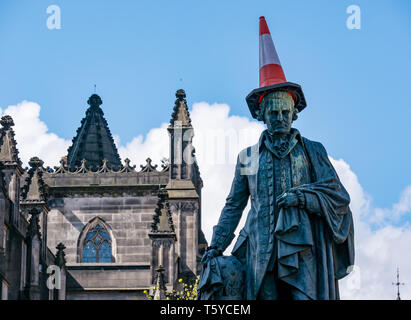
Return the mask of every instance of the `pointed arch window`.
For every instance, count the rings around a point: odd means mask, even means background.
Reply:
[[[83,245],[82,256],[82,262],[87,263],[112,263],[112,241],[110,235],[105,226],[99,223],[93,227],[89,229],[84,239]]]

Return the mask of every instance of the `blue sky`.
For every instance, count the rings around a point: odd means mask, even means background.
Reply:
[[[226,103],[231,107],[229,114],[250,117],[244,97],[258,85],[258,16],[265,15],[287,79],[302,85],[308,104],[295,125],[306,137],[322,142],[335,159],[343,158],[357,175],[362,185],[379,207],[387,207],[398,200],[400,192],[411,182],[410,116],[411,102],[407,96],[411,82],[411,1],[320,1],[108,1],[52,0],[20,1],[2,0],[0,6],[0,108],[27,100],[41,104],[41,118],[51,131],[66,139],[73,138],[87,107],[86,102],[96,83],[111,130],[125,142],[140,134],[144,135],[152,128],[170,120],[175,90],[181,87],[186,90],[188,102]],[[349,30],[346,26],[346,7],[356,3],[361,9],[361,30]],[[60,6],[62,27],[59,31],[46,29],[47,7],[53,4]]]

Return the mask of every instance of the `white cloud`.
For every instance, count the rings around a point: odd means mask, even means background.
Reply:
[[[370,221],[378,225],[383,225],[386,223],[395,223],[399,221],[401,217],[402,217],[406,214],[411,212],[411,186],[408,186],[401,194],[399,202],[394,204],[391,208],[377,208],[374,215]]]
[[[411,186],[406,187],[400,196],[398,203],[393,204],[391,208],[373,208],[371,199],[362,188],[356,175],[343,159],[335,160],[330,158],[339,176],[351,197],[351,209],[354,217],[356,258],[354,272],[340,282],[340,291],[342,299],[395,299],[396,288],[391,283],[395,281],[396,267],[400,267],[402,280],[408,284],[401,289],[403,299],[411,299],[411,261],[409,251],[411,240],[411,228],[408,223],[398,226],[399,219],[411,213]],[[225,104],[210,104],[203,102],[193,104],[191,115],[195,135],[193,141],[204,185],[202,193],[202,227],[208,240],[211,240],[212,228],[217,222],[230,188],[233,177],[236,156],[240,150],[258,141],[258,137],[264,128],[261,124],[244,117],[229,115],[229,106]],[[48,131],[46,124],[40,120],[40,106],[33,102],[24,101],[18,105],[9,107],[0,114],[10,114],[15,122],[16,139],[22,160],[26,163],[30,157],[36,155],[43,159],[47,165],[57,164],[61,156],[65,154],[71,142],[63,139]],[[163,123],[160,127],[150,130],[145,139],[141,134],[122,146],[119,136],[113,136],[122,159],[129,158],[136,165],[144,164],[148,156],[158,165],[161,159],[169,156],[169,137],[166,129],[169,124]],[[248,208],[246,208],[241,224],[243,224]]]
[[[402,194],[399,202],[393,205],[392,209],[371,208],[371,201],[364,192],[355,174],[344,160],[331,160],[340,178],[350,195],[351,199],[350,207],[353,213],[355,236],[355,271],[340,282],[341,299],[395,299],[396,289],[392,284],[396,279],[396,268],[400,266],[400,275],[403,281],[410,283],[411,275],[411,261],[409,251],[409,245],[411,241],[411,227],[407,224],[399,227],[390,224],[393,220],[381,223],[377,229],[373,228],[376,214],[380,211],[384,211],[387,217],[399,214],[410,213],[411,186],[407,187]],[[406,299],[411,299],[411,289],[408,285],[401,288],[401,298]]]
[[[13,119],[15,124],[14,128],[20,159],[23,161],[23,165],[27,167],[30,157],[37,156],[45,162],[45,165],[54,166],[58,165],[61,157],[67,154],[67,150],[71,143],[71,141],[66,140],[57,136],[56,134],[49,132],[46,124],[40,120],[40,105],[34,102],[24,101],[16,105],[9,106],[4,110],[0,109],[0,115],[10,115]]]
[[[139,170],[141,165],[146,165],[146,159],[149,158],[153,161],[153,163],[158,165],[158,169],[160,169],[161,158],[169,158],[169,136],[166,129],[169,124],[163,123],[160,128],[151,129],[145,138],[141,135],[133,138],[131,142],[126,143],[126,145],[122,146],[117,135],[115,141],[120,155],[123,160],[129,158],[132,164],[136,165]]]

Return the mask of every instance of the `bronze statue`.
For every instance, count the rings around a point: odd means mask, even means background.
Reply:
[[[252,116],[266,124],[267,128],[261,135],[258,143],[241,151],[238,157],[232,186],[218,222],[214,228],[211,244],[202,258],[203,268],[199,285],[199,299],[224,299],[228,297],[247,300],[260,299],[270,300],[287,299],[299,300],[322,299],[339,299],[338,280],[346,276],[354,262],[354,234],[352,214],[349,208],[350,198],[332,165],[322,144],[303,137],[292,125],[306,105],[305,97],[300,86],[286,80],[264,18],[260,17],[260,88],[253,90],[246,98]],[[251,198],[251,209],[248,214],[245,226],[240,232],[231,257],[223,257],[222,253],[230,244],[249,197]]]

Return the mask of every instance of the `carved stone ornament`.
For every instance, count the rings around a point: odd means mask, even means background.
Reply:
[[[141,169],[140,173],[141,172],[157,172],[157,165],[152,166],[152,160],[149,158],[147,158],[146,161],[146,165],[140,165]]]
[[[168,200],[168,194],[166,189],[163,188],[159,190],[158,195],[159,198],[153,219],[152,227],[151,232],[154,233],[167,233],[174,234],[175,230],[171,212]]]
[[[64,251],[66,248],[63,243],[60,242],[56,247],[57,250],[55,260],[56,265],[60,267],[64,266],[66,264],[65,253]]]

